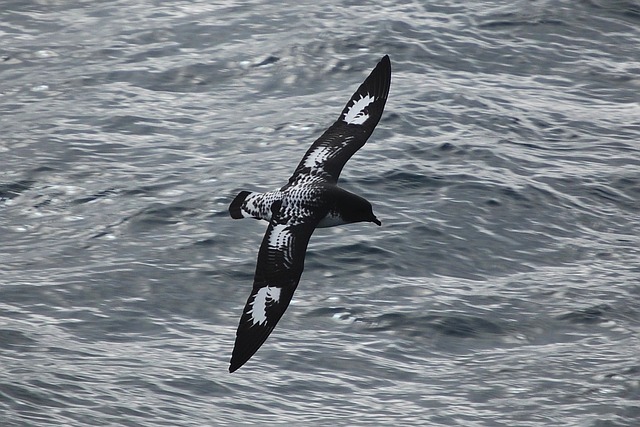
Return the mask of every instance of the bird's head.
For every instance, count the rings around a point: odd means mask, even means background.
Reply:
[[[381,226],[381,221],[377,218],[373,212],[372,205],[365,199],[356,195],[355,197],[350,197],[349,203],[345,207],[342,212],[342,216],[348,223],[357,222],[371,222]]]

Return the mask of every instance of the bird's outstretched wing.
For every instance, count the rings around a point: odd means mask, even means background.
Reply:
[[[280,212],[280,202],[275,202],[272,208],[272,217],[264,237],[259,251],[252,292],[247,301],[237,330],[235,343],[230,364],[229,371],[234,372],[249,360],[266,340],[282,316],[289,304],[303,272],[306,249],[310,238],[319,220],[311,218],[288,217],[286,213]]]
[[[352,96],[346,105],[337,121],[330,127],[313,143],[302,159],[289,180],[290,185],[301,177],[310,174],[320,176],[327,181],[333,183],[337,182],[342,168],[349,159],[359,148],[363,146],[380,120],[389,92],[391,77],[391,66],[389,57],[385,55],[367,78]]]

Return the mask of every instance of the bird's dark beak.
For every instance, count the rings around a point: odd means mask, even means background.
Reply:
[[[371,221],[372,222],[378,225],[378,226],[382,226],[381,221],[380,221],[374,216]]]

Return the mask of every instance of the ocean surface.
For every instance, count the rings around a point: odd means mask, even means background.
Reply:
[[[640,425],[640,2],[627,0],[289,2],[249,1],[2,1],[0,13],[0,426],[233,426],[237,425],[388,426],[549,426],[611,427]],[[339,184],[371,201],[383,227],[365,223],[317,230],[310,243],[305,270],[294,300],[268,341],[244,367],[231,375],[227,371],[238,320],[251,288],[257,253],[267,223],[252,220],[232,221],[226,207],[239,190],[271,190],[283,185],[310,144],[337,118],[346,101],[384,54],[391,55],[393,78],[385,113],[369,142],[347,163]]]

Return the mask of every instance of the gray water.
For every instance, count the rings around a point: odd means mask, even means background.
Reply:
[[[640,418],[640,5],[637,1],[455,1],[308,2],[116,1],[41,2],[3,1],[0,12],[0,423],[4,426],[406,425],[427,426],[638,426]],[[225,211],[238,190],[269,190],[282,186],[309,145],[338,115],[346,101],[384,53],[391,56],[394,77],[385,114],[369,142],[345,166],[340,185],[369,199],[384,227],[361,224],[318,230],[311,240],[302,281],[289,309],[268,341],[241,371],[227,373],[237,323],[251,286],[257,252],[266,224],[254,220],[233,221]]]

